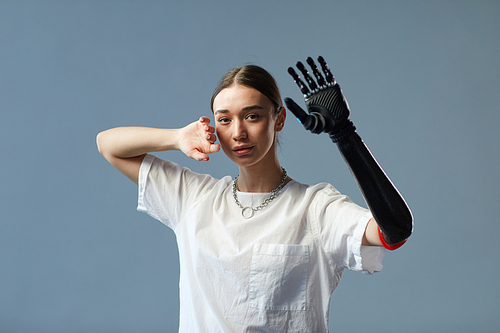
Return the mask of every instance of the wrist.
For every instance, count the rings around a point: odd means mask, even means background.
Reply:
[[[355,127],[351,121],[347,119],[346,121],[346,125],[341,129],[333,133],[331,132],[330,131],[329,135],[333,142],[336,143],[340,142],[346,139],[355,133],[356,128]]]
[[[185,128],[182,128],[178,129],[164,129],[163,138],[163,147],[165,151],[172,150],[181,150],[181,143],[180,145],[181,139],[181,131]]]

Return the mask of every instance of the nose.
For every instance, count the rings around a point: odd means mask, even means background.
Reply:
[[[233,124],[233,140],[236,141],[240,141],[246,138],[247,136],[247,134],[245,126],[243,122],[239,120],[235,120]]]

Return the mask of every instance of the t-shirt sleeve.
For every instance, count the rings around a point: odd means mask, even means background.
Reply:
[[[339,193],[334,187],[329,184],[316,194],[316,198],[313,202],[313,208],[309,211],[315,216],[310,216],[317,221],[318,236],[325,252],[330,261],[338,268],[345,268],[356,271],[361,271],[366,274],[372,274],[381,270],[383,266],[383,260],[385,256],[385,248],[376,246],[362,246],[362,240],[367,224],[372,217],[371,211],[356,204],[348,197]]]
[[[162,160],[152,155],[147,154],[144,158],[139,171],[138,188],[138,203],[137,210],[145,213],[160,221],[169,227],[175,230],[177,224],[188,210],[193,205],[218,181],[208,175],[199,174],[192,171],[173,162]]]

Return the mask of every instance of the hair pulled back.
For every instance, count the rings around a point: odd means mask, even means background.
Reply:
[[[213,107],[214,101],[217,95],[224,89],[236,84],[242,85],[253,88],[257,90],[268,98],[275,105],[275,114],[279,113],[283,105],[280,92],[276,82],[272,75],[264,69],[255,65],[246,65],[246,66],[235,68],[229,71],[220,81],[215,89],[211,99],[211,106],[212,112],[214,112]]]

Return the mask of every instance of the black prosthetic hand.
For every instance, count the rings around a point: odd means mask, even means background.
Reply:
[[[357,133],[353,124],[350,120],[350,108],[324,59],[320,55],[318,59],[325,77],[319,71],[312,58],[308,57],[307,62],[310,66],[316,79],[317,84],[312,78],[302,63],[298,62],[297,67],[302,73],[304,78],[308,84],[309,89],[290,66],[288,71],[304,94],[305,102],[309,113],[307,113],[290,98],[284,98],[287,107],[307,129],[314,133],[318,134],[323,132],[328,133],[330,137],[337,145],[357,183],[382,233],[381,239],[387,249],[395,249],[411,235],[413,228],[413,218],[410,210],[403,198],[379,165]]]

